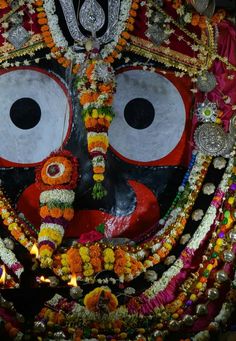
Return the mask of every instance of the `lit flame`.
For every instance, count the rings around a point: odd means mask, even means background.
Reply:
[[[76,274],[72,274],[72,276],[70,282],[68,282],[69,287],[70,286],[77,287],[78,286],[77,283],[77,278]]]
[[[35,243],[31,249],[30,252],[31,255],[35,255],[37,259],[39,256],[39,251],[37,246],[36,243]]]
[[[6,279],[6,272],[5,265],[3,265],[2,267],[1,265],[2,273],[0,279],[0,284],[3,284],[4,286]]]
[[[42,276],[39,278],[40,282],[46,283],[50,283],[50,280],[46,278],[43,276]]]

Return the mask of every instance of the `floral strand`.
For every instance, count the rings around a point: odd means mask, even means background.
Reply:
[[[78,174],[77,171],[77,161],[69,151],[61,151],[60,152],[52,153],[42,164],[36,172],[36,181],[42,191],[40,197],[40,214],[42,221],[38,238],[39,253],[41,265],[43,268],[51,266],[53,261],[51,257],[54,251],[61,243],[64,235],[64,231],[68,224],[72,219],[74,215],[73,204],[75,195],[72,189],[74,189],[77,183]]]
[[[76,82],[80,103],[83,106],[82,115],[87,132],[88,150],[92,161],[93,171],[93,179],[95,182],[93,189],[92,195],[94,199],[101,199],[108,193],[102,185],[104,180],[105,166],[105,162],[107,151],[109,145],[108,132],[109,127],[114,115],[112,108],[113,95],[115,88],[114,72],[110,64],[102,60],[90,60],[87,65],[84,73],[78,77]]]

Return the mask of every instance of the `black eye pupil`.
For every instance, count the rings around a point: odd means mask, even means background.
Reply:
[[[154,119],[155,115],[155,110],[151,102],[143,98],[135,98],[128,102],[124,110],[124,116],[126,121],[132,128],[141,130],[146,128],[150,126],[152,123]]]
[[[14,102],[10,110],[10,117],[15,126],[21,129],[25,130],[34,128],[39,122],[41,118],[41,111],[40,107],[36,101],[31,98],[21,98]]]

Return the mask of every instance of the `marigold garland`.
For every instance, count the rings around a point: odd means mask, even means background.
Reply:
[[[85,72],[77,78],[77,89],[79,93],[79,100],[83,108],[82,115],[87,132],[88,150],[92,161],[93,171],[93,179],[95,182],[93,189],[92,195],[94,199],[100,199],[105,196],[107,192],[101,184],[104,180],[105,166],[105,162],[107,151],[109,144],[108,133],[108,129],[114,115],[112,108],[113,94],[115,90],[114,72],[110,64],[99,59],[97,60],[89,60]]]
[[[78,174],[78,162],[69,151],[59,151],[51,154],[40,166],[36,171],[36,182],[42,191],[40,197],[40,214],[42,221],[38,238],[39,253],[41,265],[43,267],[47,267],[52,265],[53,261],[51,257],[55,249],[61,244],[64,234],[64,230],[67,226],[69,221],[73,219],[74,213],[73,207],[74,195],[73,190],[77,184]]]

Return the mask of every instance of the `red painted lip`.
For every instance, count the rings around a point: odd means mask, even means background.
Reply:
[[[149,230],[158,221],[160,214],[160,208],[156,197],[150,189],[144,185],[134,180],[129,180],[128,182],[135,193],[136,197],[136,207],[130,215],[124,216],[114,216],[108,213],[97,210],[82,210],[76,211],[73,219],[65,232],[65,236],[71,238],[77,238],[82,234],[86,233],[95,229],[99,224],[103,223],[105,226],[105,237],[118,237],[137,238],[137,236]],[[39,207],[39,197],[40,193],[37,187],[33,184],[26,189],[22,194],[18,202],[18,208],[34,226],[39,228],[40,224]]]

